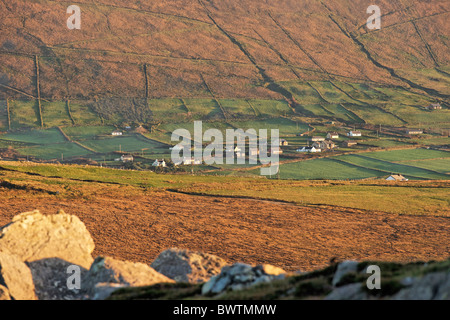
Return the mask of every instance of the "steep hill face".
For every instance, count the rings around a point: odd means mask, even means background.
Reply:
[[[37,98],[60,100],[69,97],[84,100],[93,100],[103,97],[157,98],[166,97],[215,97],[293,99],[290,90],[282,85],[283,81],[335,80],[381,86],[386,85],[400,86],[439,99],[449,98],[449,87],[442,80],[448,81],[450,60],[448,35],[450,3],[446,1],[428,0],[376,1],[382,14],[382,30],[370,30],[366,27],[367,9],[373,2],[368,0],[267,1],[255,0],[167,0],[163,1],[111,0],[63,2],[48,0],[1,0],[0,5],[0,98]],[[81,8],[81,30],[68,30],[66,23],[69,15],[65,12],[71,3]]]

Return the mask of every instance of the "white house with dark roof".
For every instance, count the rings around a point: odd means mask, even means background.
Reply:
[[[416,135],[423,134],[423,130],[421,129],[406,129],[406,134],[411,135]]]
[[[362,135],[361,131],[351,131],[347,133],[347,136],[352,137],[361,137]]]
[[[165,161],[164,160],[160,160],[156,159],[152,165],[152,166],[157,167],[165,167],[167,166]]]
[[[298,152],[304,152],[317,153],[321,152],[321,149],[315,148],[314,146],[312,147],[303,147],[296,150]]]
[[[325,137],[317,136],[312,136],[309,140],[313,142],[318,142],[325,141],[326,138]]]
[[[122,155],[120,159],[120,161],[125,162],[123,163],[128,162],[132,162],[134,161],[134,157],[131,155]]]
[[[408,179],[403,176],[399,174],[392,174],[394,175],[390,175],[387,179],[386,177],[386,181],[408,181]]]
[[[113,136],[122,136],[123,134],[123,132],[119,130],[114,130],[112,133]]]
[[[442,108],[441,104],[439,103],[433,103],[435,104],[431,104],[426,108],[429,110],[441,110]]]
[[[327,135],[327,139],[339,139],[339,134],[336,132],[328,132]]]

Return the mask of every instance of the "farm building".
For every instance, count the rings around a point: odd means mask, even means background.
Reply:
[[[230,153],[238,153],[242,151],[242,149],[241,148],[237,146],[235,147],[231,146],[227,146],[225,149],[225,152]]]
[[[269,147],[268,152],[268,153],[273,154],[282,154],[283,152],[283,150],[281,148],[277,147]]]
[[[333,141],[329,140],[324,140],[326,141],[315,142],[311,145],[317,149],[327,150],[335,148],[335,143]]]
[[[122,155],[120,159],[120,161],[125,162],[132,162],[134,161],[134,157],[131,155]]]
[[[147,131],[144,127],[141,126],[143,125],[141,125],[134,130],[136,133],[145,134],[143,133],[148,133],[148,129]]]
[[[327,135],[327,139],[339,139],[339,134],[336,132],[328,132]]]
[[[260,154],[260,152],[258,148],[249,148],[249,156],[256,156]]]
[[[423,130],[419,129],[406,129],[406,134],[410,135],[414,135],[423,134]]]
[[[152,166],[157,167],[165,167],[167,166],[165,161],[163,160],[159,161],[161,160],[156,159],[152,165]]]
[[[112,133],[113,136],[122,136],[123,135],[122,131],[118,130],[114,130]]]
[[[344,141],[342,145],[345,147],[350,147],[354,146],[358,144],[356,141],[350,140],[346,140],[348,141]]]
[[[202,161],[198,159],[193,158],[189,158],[185,157],[184,159],[183,157],[183,164],[186,165],[201,165],[202,163]]]
[[[428,110],[441,110],[442,108],[442,106],[438,103],[434,103],[436,104],[432,104],[427,107]]]
[[[386,177],[386,181],[408,181],[408,179],[403,176],[399,174],[395,175],[390,175],[387,179]]]
[[[347,133],[347,136],[352,137],[361,137],[362,135],[363,134],[359,131],[351,131]]]
[[[296,150],[298,152],[306,152],[317,153],[321,152],[321,149],[315,148],[314,146],[312,147],[303,147]]]
[[[313,142],[317,142],[324,141],[325,139],[324,137],[318,136],[314,136],[309,139],[309,140]]]

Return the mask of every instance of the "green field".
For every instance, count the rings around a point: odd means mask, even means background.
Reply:
[[[358,143],[361,145],[370,146],[372,146],[384,148],[389,148],[403,146],[407,145],[407,142],[403,141],[399,141],[390,139],[387,139],[383,138],[385,139],[375,140],[371,140]]]
[[[360,122],[360,120],[353,115],[350,111],[339,104],[328,104],[323,106],[323,108],[327,108],[325,109],[334,114],[332,116],[343,121],[348,122]]]
[[[75,126],[73,127],[66,127],[62,129],[72,140],[79,141],[94,139],[98,136],[111,136],[111,133],[116,129],[111,126]]]
[[[0,100],[0,131],[6,131],[8,128],[8,120],[7,109],[7,105],[6,100]]]
[[[91,109],[84,101],[70,101],[70,109],[72,117],[74,120],[76,125],[83,125],[87,126],[92,125],[102,125],[101,120],[98,114]]]
[[[264,121],[234,121],[229,123],[235,128],[246,130],[251,128],[257,131],[267,129],[270,136],[270,129],[278,129],[281,136],[290,135],[294,135],[308,131],[309,127],[307,124],[301,122],[283,118],[277,118],[273,119],[269,119]]]
[[[223,115],[217,103],[212,99],[194,99],[188,98],[190,99],[184,99],[185,103],[191,114],[191,117],[195,119],[224,119]]]
[[[94,140],[89,140],[83,141],[83,145],[84,145],[100,153],[109,153],[118,151],[127,152],[137,152],[143,149],[149,149],[146,151],[148,154],[148,150],[161,152],[160,151],[164,150],[168,150],[168,146],[157,142],[152,141],[136,135],[131,136],[111,137],[105,138],[101,138]]]
[[[47,160],[51,160],[55,159],[60,161],[68,158],[75,157],[88,157],[93,153],[72,142],[62,142],[64,143],[59,143],[47,145],[40,145],[29,147],[21,148],[17,150],[22,154],[25,155],[33,156],[39,159]]]
[[[447,159],[420,160],[406,161],[397,162],[399,163],[409,165],[420,168],[431,170],[450,175],[450,158],[445,158]]]
[[[185,129],[194,134],[194,121],[203,120],[203,132],[209,129],[218,129],[225,135],[227,129],[268,129],[279,129],[280,138],[289,140],[289,146],[283,148],[283,160],[293,160],[303,156],[295,152],[296,147],[306,145],[310,135],[325,136],[328,131],[338,131],[341,138],[335,141],[339,147],[336,152],[358,152],[373,148],[386,149],[400,147],[449,146],[449,138],[444,136],[449,129],[450,110],[427,111],[424,107],[434,101],[426,96],[398,87],[359,83],[348,83],[341,80],[321,81],[291,81],[280,81],[282,87],[290,90],[297,104],[294,111],[286,100],[229,98],[222,96],[218,98],[173,97],[148,99],[148,108],[145,101],[139,105],[146,110],[122,110],[117,99],[89,101],[42,101],[42,114],[45,129],[40,129],[40,115],[36,100],[10,100],[11,130],[0,135],[0,148],[12,147],[25,156],[33,156],[43,160],[60,159],[63,154],[65,159],[88,156],[93,159],[114,161],[117,151],[133,153],[141,155],[137,162],[150,162],[153,158],[170,157],[169,147],[179,143],[170,139],[176,129]],[[392,173],[401,173],[411,179],[448,179],[448,172],[445,168],[449,152],[420,148],[339,156],[282,164],[280,175],[281,179],[332,179],[336,180],[378,178],[384,177]],[[239,166],[225,166],[215,173],[212,167],[197,167],[196,171],[206,170],[205,174],[235,175],[246,176],[253,174],[259,175],[259,169],[250,170],[249,165]],[[347,131],[354,128],[363,132],[363,137],[357,139],[359,144],[351,148],[340,147]],[[426,134],[413,138],[398,135],[399,127],[417,127],[426,129]],[[0,130],[7,130],[6,101],[0,101]],[[142,135],[124,129],[128,125],[134,128],[142,124],[149,132]],[[137,121],[136,115],[150,111],[146,122]],[[116,128],[122,128],[124,136],[114,137],[110,133]],[[301,137],[296,136],[307,131],[314,131],[307,136]],[[387,130],[377,134],[378,124]],[[335,125],[327,126],[326,121],[335,120]],[[58,131],[57,126],[66,134],[67,139]]]
[[[292,113],[291,109],[285,101],[277,100],[249,100],[252,107],[258,112],[260,116],[264,116],[277,117],[281,115],[288,115]]]
[[[330,158],[321,159],[304,161],[282,165],[280,168],[280,178],[285,179],[314,180],[321,179],[343,180],[350,179],[365,179],[379,176],[379,172],[369,169],[356,167],[348,164],[337,162]]]
[[[351,155],[343,155],[325,158],[308,160],[280,165],[280,177],[283,179],[296,179],[301,180],[328,179],[339,180],[356,179],[379,178],[386,177],[393,173],[400,173],[411,179],[449,179],[450,177],[447,173],[449,171],[450,153],[444,151],[421,149],[407,149],[403,150],[372,152],[368,152]],[[259,174],[256,169],[251,173]]]
[[[171,121],[179,121],[180,118],[186,118],[188,114],[186,107],[180,99],[149,99],[148,103],[154,117],[156,120],[165,122]]]
[[[412,166],[406,165],[380,160],[375,159],[359,154],[357,155],[348,155],[336,157],[336,159],[342,161],[346,163],[365,168],[382,171],[377,175],[380,177],[386,176],[395,173],[399,173],[410,179],[449,179],[450,176],[438,173],[431,170],[428,170]]]
[[[242,99],[220,99],[220,103],[227,113],[231,114],[234,118],[258,116],[258,112],[256,109],[252,108],[253,105],[247,101]]]
[[[321,98],[319,94],[310,86],[307,83],[295,81],[286,81],[280,83],[286,88],[290,90],[296,99],[299,104],[306,105],[318,104],[324,102]]]
[[[267,179],[260,177],[247,177],[243,174],[237,172],[232,176],[210,175],[187,175],[157,174],[146,171],[121,170],[95,167],[40,164],[23,164],[15,162],[0,162],[0,170],[3,168],[11,171],[3,171],[9,181],[22,181],[25,177],[27,181],[36,181],[40,183],[61,184],[65,186],[80,185],[83,180],[95,181],[150,188],[157,190],[166,189],[199,194],[247,197],[251,198],[281,201],[286,201],[301,205],[326,205],[346,207],[368,210],[377,210],[396,214],[449,216],[449,182],[421,181],[411,181],[403,183],[370,180],[366,181],[302,181]],[[332,168],[334,164],[332,160],[324,159],[320,161],[322,167]],[[16,176],[15,172],[31,173],[34,175]],[[315,161],[304,161],[309,166]],[[339,166],[344,170],[349,170],[347,166]],[[368,172],[362,172],[363,177]]]
[[[0,136],[2,140],[16,141],[24,143],[32,144],[45,145],[61,143],[66,141],[63,135],[55,128],[51,128],[53,129],[49,129],[41,130],[39,129],[27,131],[23,131],[11,132]]]
[[[47,102],[43,101],[42,106],[43,118],[45,126],[48,127],[63,126],[72,125],[72,122],[69,116],[65,102]]]
[[[391,126],[399,126],[403,124],[403,122],[391,114],[388,113],[382,109],[369,105],[364,106],[353,104],[345,104],[346,108],[368,123],[374,124],[376,125],[381,124]]]
[[[15,129],[26,128],[36,128],[40,127],[39,115],[38,111],[37,102],[34,100],[25,101],[27,100],[10,100],[9,102],[10,108],[11,128]]]
[[[388,161],[394,161],[417,160],[431,159],[442,158],[450,158],[450,152],[444,151],[423,149],[422,147],[418,149],[410,149],[389,151],[377,152],[364,153],[364,156],[376,159]]]

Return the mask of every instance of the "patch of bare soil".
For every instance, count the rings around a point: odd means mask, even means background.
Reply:
[[[288,204],[240,199],[204,197],[164,192],[149,192],[135,193],[120,189],[88,198],[76,197],[64,199],[56,195],[30,196],[29,191],[0,189],[0,225],[6,225],[15,214],[36,209],[44,213],[56,213],[59,208],[78,216],[86,225],[93,237],[96,245],[95,255],[108,255],[116,258],[147,263],[151,263],[161,251],[171,247],[187,248],[221,256],[231,262],[268,263],[293,271],[300,270],[306,271],[327,265],[332,257],[337,259],[376,260],[406,262],[444,259],[450,257],[450,219],[442,217],[402,216],[384,213],[340,208],[322,208],[302,207]]]

